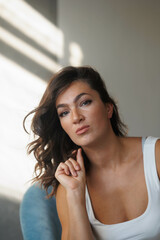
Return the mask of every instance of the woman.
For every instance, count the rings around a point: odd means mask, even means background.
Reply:
[[[38,138],[29,145],[29,153],[33,152],[38,161],[35,170],[41,170],[36,178],[46,189],[50,186],[53,186],[53,190],[50,196],[56,195],[57,209],[62,228],[62,240],[82,239],[85,240],[143,239],[160,239],[160,141],[158,138],[148,137],[146,139],[139,137],[127,137],[126,131],[126,127],[120,119],[117,106],[113,99],[109,95],[99,73],[90,67],[66,67],[56,74],[50,81],[39,105],[38,108],[30,113],[35,113],[32,123],[32,130]]]

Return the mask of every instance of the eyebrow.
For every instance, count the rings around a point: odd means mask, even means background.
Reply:
[[[73,101],[75,103],[84,95],[91,95],[87,93],[81,93],[75,97]],[[58,105],[57,105],[56,109],[57,107],[57,109],[62,107],[66,107],[68,105],[66,104],[60,104]]]

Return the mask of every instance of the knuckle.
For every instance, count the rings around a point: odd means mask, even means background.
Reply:
[[[65,163],[61,162],[58,167],[62,165],[63,167],[64,164]]]
[[[64,162],[67,163],[71,162],[70,161],[70,159],[68,159]]]
[[[75,159],[71,158],[69,158],[69,161],[73,164],[75,165],[77,163]]]
[[[69,166],[72,166],[72,162],[68,159],[65,163],[66,164]]]

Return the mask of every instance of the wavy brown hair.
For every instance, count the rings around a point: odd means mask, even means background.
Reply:
[[[24,128],[26,131],[25,124],[26,119],[30,114],[34,114],[31,125],[31,129],[35,136],[35,140],[28,144],[27,150],[28,154],[33,153],[37,161],[35,168],[35,173],[36,175],[33,181],[38,181],[47,191],[49,186],[52,186],[52,190],[48,197],[55,195],[59,184],[58,180],[55,177],[55,173],[58,166],[60,162],[64,162],[71,156],[73,150],[77,150],[79,146],[78,146],[73,142],[62,128],[60,122],[57,112],[56,107],[56,100],[60,93],[68,87],[74,81],[80,80],[85,82],[89,84],[91,88],[95,90],[99,93],[101,100],[105,103],[113,103],[113,114],[111,119],[110,119],[113,130],[116,136],[127,136],[127,127],[121,120],[118,112],[118,108],[113,98],[110,97],[105,85],[99,73],[95,70],[89,66],[77,67],[68,66],[62,69],[51,78],[40,102],[38,107],[29,113],[28,113],[23,122]],[[86,172],[88,173],[90,166],[89,160],[82,150]]]

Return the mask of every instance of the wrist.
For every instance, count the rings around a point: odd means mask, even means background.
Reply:
[[[66,195],[68,202],[74,203],[73,202],[75,201],[77,203],[84,204],[85,202],[85,191],[83,190],[84,191],[80,190],[66,190]]]

